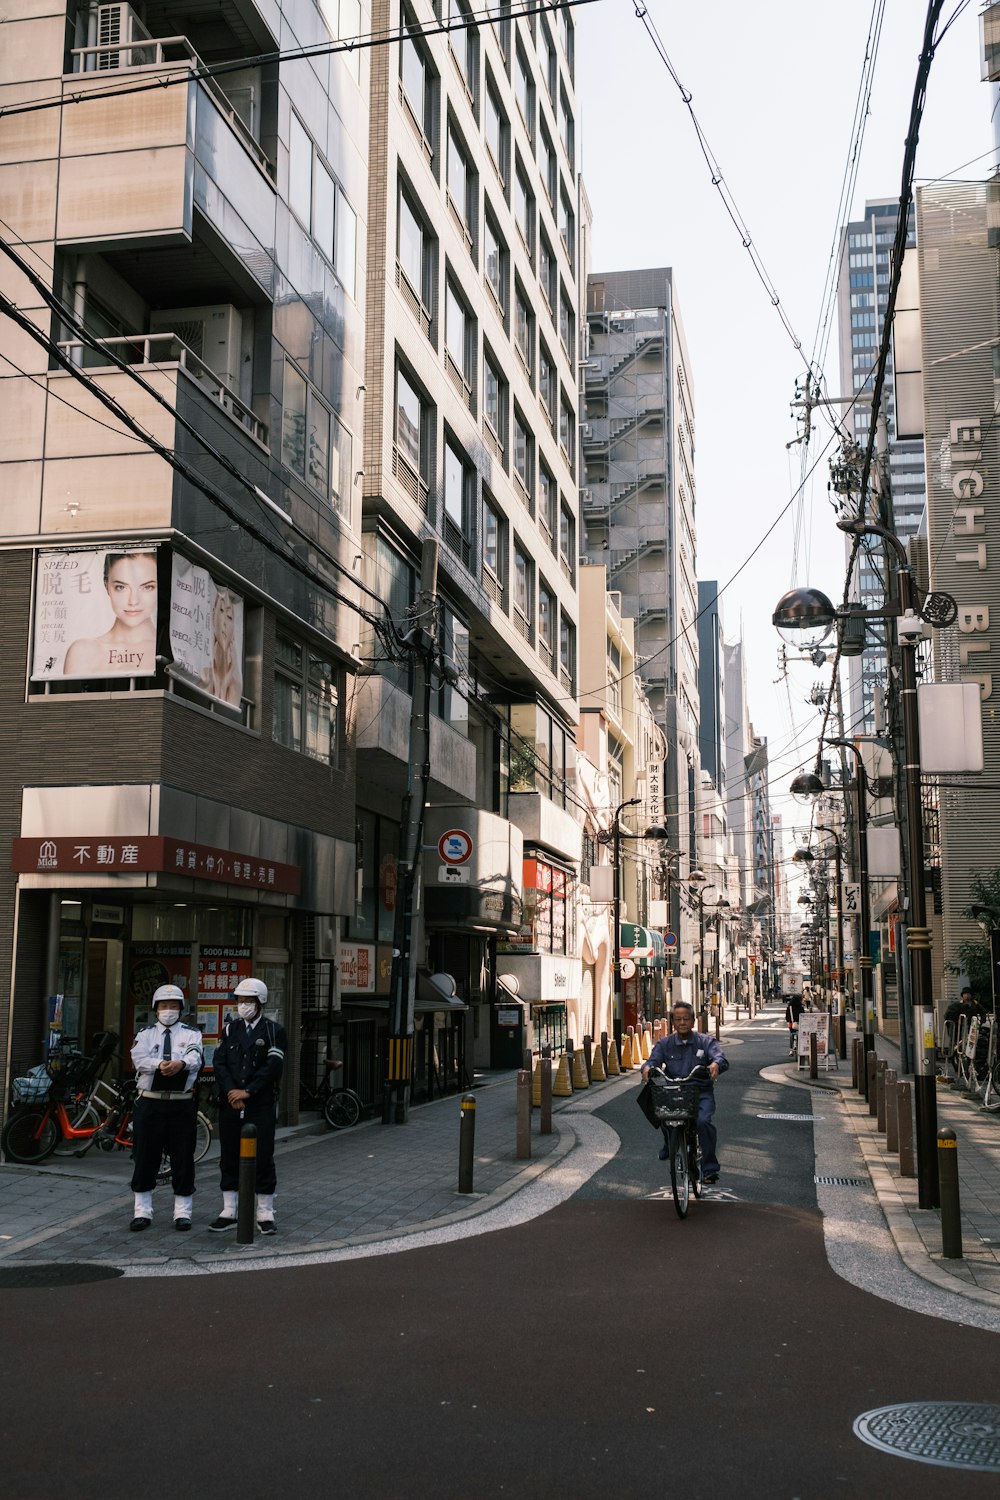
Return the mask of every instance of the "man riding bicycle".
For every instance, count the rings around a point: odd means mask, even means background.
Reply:
[[[713,1036],[694,1031],[694,1008],[688,1001],[676,1001],[672,1007],[673,1032],[660,1039],[652,1048],[649,1059],[642,1065],[642,1077],[645,1082],[651,1068],[660,1067],[670,1078],[685,1079],[700,1065],[708,1068],[708,1076],[693,1080],[699,1087],[697,1127],[702,1156],[702,1174],[705,1183],[712,1184],[718,1181],[720,1169],[717,1153],[717,1132],[712,1122],[715,1111],[714,1081],[729,1065],[720,1044]],[[668,1147],[665,1143],[659,1154],[662,1161],[668,1158]]]

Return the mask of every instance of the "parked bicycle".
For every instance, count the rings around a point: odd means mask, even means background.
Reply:
[[[701,1150],[698,1138],[697,1121],[700,1090],[696,1078],[708,1076],[708,1069],[701,1064],[683,1079],[671,1078],[659,1068],[651,1069],[648,1076],[653,1093],[652,1112],[665,1138],[670,1166],[672,1193],[676,1212],[682,1219],[687,1215],[691,1193],[698,1199],[702,1192]]]
[[[334,1129],[349,1128],[357,1123],[363,1110],[361,1098],[347,1086],[334,1086],[334,1074],[343,1067],[341,1061],[327,1057],[324,1061],[324,1075],[318,1088],[309,1087],[304,1078],[300,1079],[300,1095],[308,1107],[315,1108],[322,1113],[327,1124]]]
[[[47,1099],[18,1106],[10,1115],[0,1135],[0,1147],[7,1160],[24,1165],[37,1165],[56,1153],[83,1157],[95,1144],[101,1151],[132,1150],[136,1083],[134,1077],[113,1084],[97,1077],[86,1094],[76,1092],[76,1076],[84,1070],[62,1057],[50,1060],[54,1075]],[[196,1119],[195,1163],[203,1159],[211,1146],[213,1131],[208,1117],[199,1110]],[[157,1175],[160,1181],[168,1181],[170,1174],[170,1156],[165,1153]]]

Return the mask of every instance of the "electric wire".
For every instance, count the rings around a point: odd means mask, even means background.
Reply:
[[[142,79],[123,86],[50,95],[42,99],[0,107],[0,119],[78,103],[140,94],[222,77],[231,72],[311,60],[337,54],[349,54],[397,44],[408,36],[424,39],[458,30],[474,29],[483,24],[529,18],[538,14],[567,10],[595,3],[599,0],[544,0],[504,10],[496,5],[424,24],[401,20],[397,26],[315,45],[264,53],[213,64],[203,64],[177,72],[177,64],[156,64],[147,66],[172,67],[169,76]],[[100,50],[121,51],[128,45],[118,42]],[[158,39],[154,37],[145,45],[154,46]],[[81,72],[80,79],[96,76]]]

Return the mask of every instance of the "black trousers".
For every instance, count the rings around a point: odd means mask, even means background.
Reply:
[[[276,1171],[274,1161],[274,1150],[276,1119],[276,1105],[272,1095],[267,1095],[247,1100],[242,1119],[239,1109],[234,1109],[224,1101],[220,1103],[219,1119],[221,1186],[222,1191],[237,1191],[239,1184],[240,1137],[242,1126],[253,1125],[257,1130],[256,1155],[256,1193],[273,1194],[276,1186]]]
[[[187,1197],[194,1192],[194,1155],[196,1140],[197,1101],[193,1098],[186,1100],[156,1100],[139,1097],[136,1101],[133,1119],[134,1163],[131,1187],[134,1192],[153,1191],[164,1151],[170,1155],[172,1187],[175,1195]]]

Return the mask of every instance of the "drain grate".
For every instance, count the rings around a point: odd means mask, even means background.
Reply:
[[[117,1278],[123,1276],[123,1271],[116,1267],[90,1263],[50,1263],[52,1264],[8,1265],[0,1267],[0,1289],[46,1289],[65,1286],[75,1286]]]
[[[794,1121],[805,1121],[810,1122],[817,1119],[822,1120],[824,1117],[811,1114],[802,1114],[786,1113],[766,1112],[757,1114],[757,1119],[764,1119]]]
[[[815,1175],[813,1180],[816,1185],[826,1185],[860,1187],[868,1185],[866,1180],[858,1178],[822,1175]]]
[[[875,1409],[859,1416],[853,1425],[854,1434],[870,1446],[893,1455],[938,1466],[1000,1474],[1000,1405],[960,1402],[914,1402]]]

